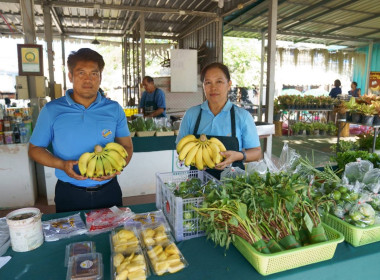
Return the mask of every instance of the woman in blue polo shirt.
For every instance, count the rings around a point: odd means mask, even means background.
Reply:
[[[207,100],[200,105],[193,107],[186,111],[185,115],[181,123],[179,134],[176,140],[177,143],[185,136],[189,134],[195,134],[198,138],[200,134],[206,134],[208,138],[214,136],[221,140],[228,151],[220,153],[226,158],[220,163],[212,170],[209,169],[206,171],[218,178],[222,170],[231,164],[234,166],[238,166],[244,169],[243,163],[261,159],[261,149],[256,127],[253,118],[249,112],[242,108],[236,106],[228,100],[228,95],[231,85],[229,70],[224,64],[218,63],[211,63],[204,68],[201,72],[201,78],[205,95]]]

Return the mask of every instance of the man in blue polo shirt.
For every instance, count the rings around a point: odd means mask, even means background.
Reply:
[[[89,178],[81,176],[77,166],[79,157],[85,152],[93,152],[95,144],[103,146],[110,142],[116,142],[122,145],[128,152],[128,156],[125,160],[128,164],[132,157],[133,151],[133,146],[124,112],[119,104],[104,97],[98,92],[105,63],[102,56],[98,53],[88,48],[83,48],[69,55],[67,63],[69,70],[69,79],[74,88],[67,90],[65,96],[47,103],[43,108],[40,113],[29,144],[29,156],[37,162],[43,165],[55,168],[55,174],[58,179],[55,191],[56,212],[62,212],[111,207],[115,205],[122,206],[122,192],[115,176],[121,172],[111,175],[98,178]],[[53,153],[48,152],[47,147],[52,143]]]
[[[139,106],[143,111],[144,116],[149,117],[166,117],[166,108],[165,95],[163,91],[155,86],[153,78],[149,76],[144,76],[142,84],[144,86],[145,90],[142,95]]]

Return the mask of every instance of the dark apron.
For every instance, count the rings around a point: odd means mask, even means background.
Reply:
[[[206,135],[208,139],[212,137],[214,137],[218,139],[223,143],[226,148],[226,150],[235,151],[239,151],[239,142],[237,137],[236,136],[236,132],[235,113],[234,106],[236,105],[233,105],[230,111],[231,121],[231,128],[232,136],[220,136]],[[201,136],[198,133],[199,126],[201,121],[202,109],[201,107],[200,109],[200,113],[199,114],[195,125],[193,134],[198,138]],[[221,173],[223,170],[212,169],[206,168],[206,172],[218,179],[219,181]],[[244,170],[244,165],[242,161],[235,161],[237,162],[233,162],[232,166],[237,167],[238,167]],[[191,166],[190,170],[196,170],[196,167],[192,166]]]
[[[153,94],[153,101],[145,101],[144,108],[145,115],[148,115],[152,113],[158,109],[158,107],[156,101],[156,96],[157,88],[156,88]],[[165,117],[163,116],[165,115],[161,114],[155,117],[158,117],[156,118]]]

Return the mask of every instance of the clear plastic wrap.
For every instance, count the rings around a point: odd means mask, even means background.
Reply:
[[[246,168],[245,169],[247,174],[249,175],[256,172],[263,176],[267,173],[268,169],[267,165],[264,160],[259,160],[261,161],[250,162],[246,164]]]
[[[4,218],[0,218],[0,256],[2,256],[8,249],[10,245],[10,241],[9,228],[6,221],[6,220],[5,216]]]
[[[157,245],[147,247],[146,250],[150,265],[154,274],[158,275],[162,275],[168,273],[175,273],[185,268],[188,264],[180,251],[176,245],[172,240],[168,240],[165,242],[163,242]]]
[[[370,201],[370,197],[367,195],[362,194],[361,198],[358,201],[350,210],[349,213],[349,217],[348,221],[352,224],[359,227],[364,227],[374,225],[376,216],[376,212],[375,211],[370,204],[365,202]]]
[[[57,219],[54,219],[42,222],[42,226],[45,239],[46,242],[61,240],[59,239],[69,238],[73,236],[82,234],[87,233],[87,228],[80,216],[80,213],[78,213],[73,215]]]
[[[367,172],[373,169],[373,165],[370,161],[366,160],[357,159],[357,161],[346,164],[345,169],[343,176],[343,179],[346,178],[348,182],[348,183],[352,184],[356,182],[356,181],[361,182],[363,182],[364,177]]]
[[[127,220],[124,224],[126,225],[124,226],[134,226],[139,230],[140,230],[142,226],[151,224],[160,223],[165,223],[167,228],[168,227],[169,227],[167,223],[164,215],[161,209],[157,211],[155,211],[143,213],[134,214],[131,219]]]
[[[83,254],[96,253],[96,250],[95,243],[91,241],[85,241],[81,242],[78,242],[69,244],[66,246],[65,265],[67,267],[72,257]]]
[[[221,173],[221,177],[220,175],[221,181],[224,178],[235,178],[240,176],[244,176],[245,175],[245,171],[238,167],[226,167]]]
[[[139,246],[134,248],[130,248],[125,251],[111,254],[111,273],[112,279],[117,280],[127,279],[130,280],[145,280],[150,275],[146,260],[143,252]]]
[[[140,246],[140,241],[138,237],[138,233],[135,227],[129,226],[127,227],[123,227],[114,229],[111,233],[110,235],[111,251],[117,253],[122,253],[127,251],[134,250],[138,247]]]
[[[99,280],[103,279],[103,268],[102,255],[99,253],[91,253],[87,254],[82,254],[74,256],[70,259],[67,271],[67,275],[66,280]]]
[[[156,224],[151,224],[142,226],[140,234],[141,234],[141,239],[145,247],[151,246],[155,246],[166,242],[171,238],[170,229],[166,223],[154,223]]]
[[[380,169],[378,168],[374,168],[365,173],[365,174],[363,178],[363,183],[367,185],[379,185],[380,183]]]
[[[123,207],[119,208],[115,206],[114,207],[95,210],[93,210],[86,214],[86,223],[88,230],[89,234],[95,234],[105,232],[113,229],[123,224],[132,218],[134,214],[129,207]]]
[[[161,118],[156,118],[154,119],[156,128],[156,131],[163,132],[170,131],[172,130],[172,126],[168,118],[163,117]]]
[[[277,158],[272,155],[271,157],[266,153],[264,153],[264,161],[267,165],[267,169],[272,173],[277,173],[283,171],[287,172],[291,172],[295,170],[298,164],[298,159],[299,161],[300,156],[296,151],[296,150],[289,147],[287,143],[284,143],[284,145],[279,158]]]

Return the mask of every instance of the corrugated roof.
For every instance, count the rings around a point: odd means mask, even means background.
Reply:
[[[224,0],[224,9],[218,9],[218,3],[212,0],[56,0],[48,1],[36,0],[34,9],[37,35],[43,36],[44,28],[42,4],[49,5],[53,19],[53,29],[54,35],[60,35],[60,30],[67,36],[85,35],[94,36],[107,36],[120,37],[129,33],[132,27],[137,25],[140,14],[144,11],[146,37],[157,37],[173,39],[180,38],[192,31],[196,24],[202,22],[206,19],[211,22],[221,15],[224,16],[224,32],[225,36],[254,37],[259,38],[262,31],[266,31],[268,27],[268,0]],[[380,40],[380,4],[378,0],[278,0],[278,34],[277,39],[282,40],[298,41],[329,44],[344,44],[353,47],[367,44],[372,40],[376,42]],[[0,0],[0,12],[7,22],[0,18],[0,36],[22,36],[22,26],[19,0]]]

